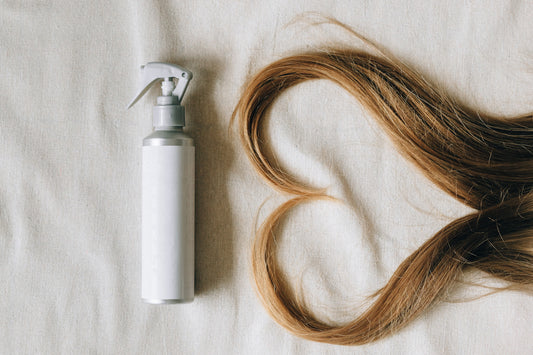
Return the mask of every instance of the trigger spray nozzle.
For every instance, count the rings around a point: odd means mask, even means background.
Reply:
[[[138,93],[130,103],[127,108],[131,107],[157,82],[162,80],[161,89],[161,96],[158,97],[156,106],[154,106],[153,117],[153,124],[155,128],[163,126],[166,127],[185,126],[184,108],[180,105],[190,80],[192,79],[193,75],[189,70],[173,64],[158,62],[151,62],[141,67],[141,78]],[[173,80],[177,79],[177,84]]]

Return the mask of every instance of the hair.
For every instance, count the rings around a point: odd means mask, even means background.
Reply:
[[[379,57],[357,50],[331,50],[290,56],[279,60],[260,70],[246,86],[233,114],[232,121],[237,120],[239,133],[245,152],[258,174],[275,190],[294,196],[269,215],[257,231],[252,250],[252,268],[258,293],[265,308],[275,321],[295,335],[314,341],[345,345],[365,344],[384,337],[400,329],[437,302],[466,267],[473,267],[516,286],[530,286],[533,282],[533,120],[532,114],[506,119],[477,113],[457,103],[397,60]],[[286,213],[303,202],[319,199],[331,199],[322,188],[305,185],[280,168],[273,157],[267,156],[262,129],[268,109],[283,91],[305,81],[317,79],[331,80],[348,92],[379,122],[399,151],[440,188],[476,211],[452,222],[440,230],[402,262],[384,287],[376,292],[374,302],[362,314],[346,324],[333,326],[322,321],[297,297],[284,276],[276,258],[277,246],[274,230]]]

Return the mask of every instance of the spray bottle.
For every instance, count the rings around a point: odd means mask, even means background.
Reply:
[[[194,141],[182,130],[185,123],[185,111],[181,103],[189,82],[192,78],[192,73],[184,68],[166,63],[151,62],[141,67],[141,83],[139,91],[128,107],[132,106],[157,82],[163,80],[161,85],[162,95],[157,98],[157,104],[153,108],[153,133],[144,138],[142,150],[142,301],[153,304],[163,304],[192,302],[194,294]]]

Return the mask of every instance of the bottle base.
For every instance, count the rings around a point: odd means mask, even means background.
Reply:
[[[149,304],[155,304],[153,305],[164,304],[174,304],[189,303],[193,302],[194,298],[188,299],[148,299],[142,298],[142,301]]]

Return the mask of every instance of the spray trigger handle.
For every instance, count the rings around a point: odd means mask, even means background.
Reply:
[[[164,80],[162,87],[162,96],[173,96],[177,97],[178,105],[180,104],[189,83],[193,76],[192,72],[179,66],[173,64],[158,62],[151,62],[141,66],[141,74],[140,87],[138,92],[134,99],[130,103],[127,108],[132,107],[157,81]],[[178,80],[177,85],[174,84],[173,78]]]

